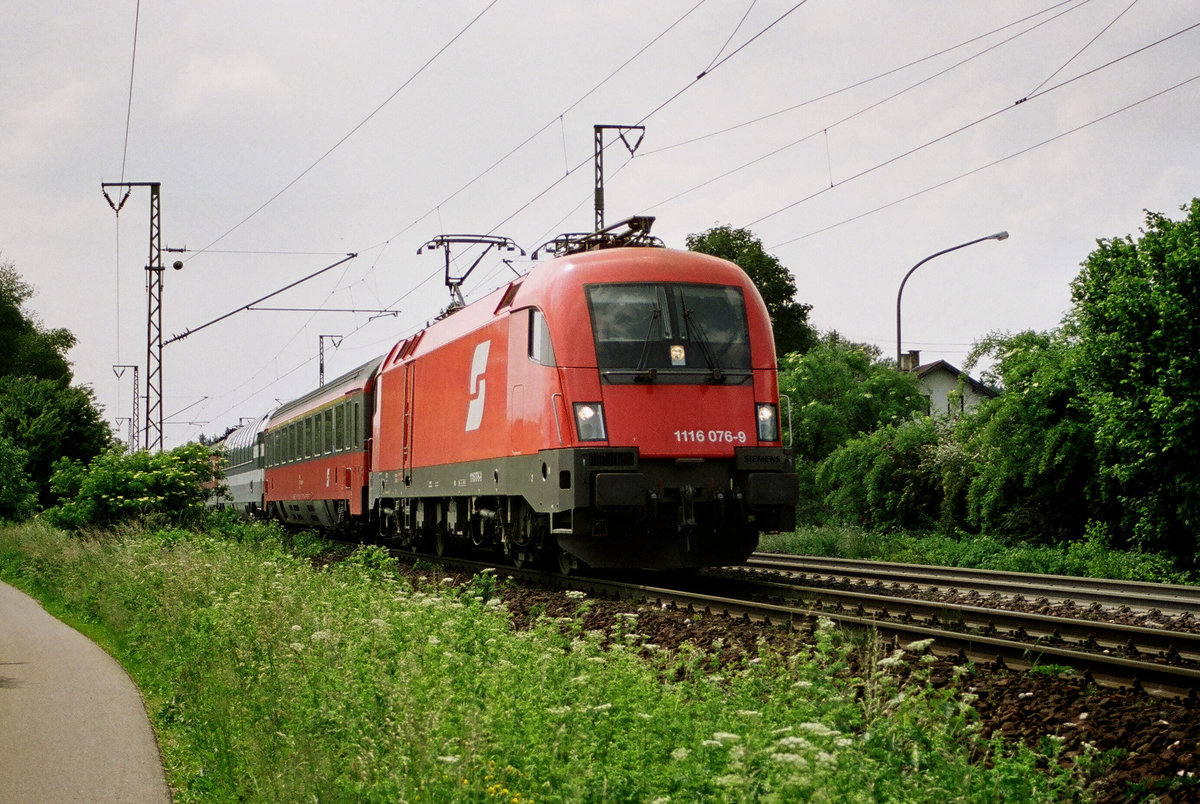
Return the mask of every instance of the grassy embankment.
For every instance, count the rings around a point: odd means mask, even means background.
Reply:
[[[983,535],[972,535],[959,538],[935,533],[878,533],[852,526],[834,525],[817,527],[802,527],[793,533],[764,535],[759,549],[797,554],[1013,571],[1154,582],[1195,584],[1198,580],[1195,575],[1181,569],[1168,557],[1160,554],[1112,549],[1103,538],[1093,535],[1061,547],[1020,543]]]
[[[370,547],[323,567],[310,560],[320,545],[288,542],[273,528],[225,526],[221,534],[130,532],[80,538],[31,523],[0,527],[0,576],[40,597],[49,609],[94,637],[127,667],[145,695],[177,801],[633,802],[774,801],[1061,801],[1078,799],[1077,784],[1055,765],[1053,744],[1042,755],[979,738],[967,696],[930,691],[918,682],[901,690],[891,672],[895,657],[875,655],[858,678],[845,672],[852,647],[834,629],[822,628],[814,648],[783,656],[767,652],[732,666],[717,666],[703,644],[677,653],[644,649],[635,619],[621,618],[611,626],[618,639],[606,649],[600,632],[584,632],[576,621],[544,621],[532,629],[516,629],[495,592],[497,580],[487,573],[462,586],[431,575],[415,584],[397,574],[391,560]]]

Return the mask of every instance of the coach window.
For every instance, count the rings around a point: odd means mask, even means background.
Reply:
[[[335,435],[334,449],[339,452],[345,449],[345,402],[338,405],[335,411],[335,423],[334,427]]]
[[[556,365],[548,327],[544,316],[539,310],[531,308],[529,318],[528,357],[539,364],[551,366]]]
[[[329,453],[333,451],[334,440],[333,413],[333,409],[327,409],[324,413],[324,452]]]
[[[356,449],[362,446],[360,421],[361,423],[360,406],[360,401],[356,398],[353,403],[353,445]]]

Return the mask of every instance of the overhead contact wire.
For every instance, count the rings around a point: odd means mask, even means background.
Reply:
[[[355,134],[417,78],[464,35],[491,9],[501,0],[493,0],[463,27],[390,95],[346,134],[298,175],[256,209],[206,246],[198,250],[196,254],[205,252],[231,234],[256,216],[301,180]]]
[[[1183,29],[1121,56],[1097,67],[1016,101],[1013,105],[1004,107],[861,171],[837,183],[836,188],[875,172],[885,167],[1010,111],[1015,107],[1060,89],[1173,39],[1199,27],[1200,23],[1196,23]],[[746,224],[747,229],[825,193],[834,188],[826,187]]]
[[[1018,157],[1121,114],[1167,94],[1200,79],[1199,74],[1176,84],[1089,122],[1080,125],[954,177],[937,183],[862,213],[812,231],[800,236],[771,246],[772,249],[780,248],[861,219],[909,200],[949,185],[994,166]]]

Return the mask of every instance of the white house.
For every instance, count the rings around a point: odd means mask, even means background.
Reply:
[[[959,369],[943,360],[924,364],[919,364],[919,351],[911,351],[902,357],[901,368],[916,374],[929,404],[929,415],[943,415],[956,416],[977,405],[983,400],[996,397],[998,393],[972,377],[966,375]],[[961,394],[954,398],[953,392],[958,389],[960,377],[966,377]]]

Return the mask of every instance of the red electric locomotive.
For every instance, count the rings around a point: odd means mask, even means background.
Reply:
[[[755,548],[760,532],[793,528],[797,489],[792,453],[781,441],[775,355],[767,310],[756,288],[740,267],[714,257],[656,247],[617,247],[566,253],[395,345],[389,353],[272,412],[258,438],[265,456],[262,510],[290,525],[346,530],[373,527],[386,540],[441,553],[468,545],[502,551],[519,565],[546,557],[568,573],[582,563],[599,568],[692,568],[742,562]]]
[[[594,567],[690,568],[741,562],[755,549],[760,531],[793,528],[797,489],[791,451],[781,444],[775,355],[767,310],[755,287],[740,267],[714,257],[660,248],[611,248],[567,255],[538,266],[528,274],[396,345],[381,363],[375,385],[369,499],[385,537],[427,546],[440,553],[460,543],[495,546],[520,563],[551,555],[565,573],[582,562]]]

